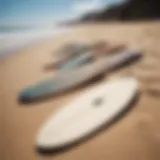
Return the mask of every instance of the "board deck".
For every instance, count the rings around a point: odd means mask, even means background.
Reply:
[[[55,94],[63,92],[82,84],[98,76],[108,72],[115,68],[120,66],[125,63],[133,60],[140,56],[140,51],[134,51],[130,52],[126,51],[127,52],[123,52],[115,54],[111,56],[103,57],[105,58],[100,59],[93,63],[89,63],[88,65],[85,65],[74,70],[69,70],[71,71],[57,73],[54,77],[48,80],[45,80],[27,88],[22,91],[19,96],[19,100],[22,102],[27,102],[35,100],[46,96]]]
[[[43,151],[47,152],[47,151],[59,149],[76,142],[94,132],[102,126],[107,123],[108,123],[121,113],[125,109],[129,106],[129,104],[134,98],[137,92],[138,88],[138,84],[135,78],[122,78],[119,80],[115,80],[111,82],[102,84],[93,88],[92,88],[83,94],[68,105],[60,109],[55,113],[45,122],[40,130],[36,141],[36,145],[39,151]]]

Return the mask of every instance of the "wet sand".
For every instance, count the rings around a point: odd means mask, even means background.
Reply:
[[[160,22],[154,22],[152,23],[101,24],[80,25],[73,29],[72,33],[66,33],[54,39],[38,45],[28,48],[5,60],[0,63],[0,84],[1,88],[0,93],[0,110],[1,116],[0,127],[0,150],[3,157],[0,159],[7,160],[34,160],[38,159],[55,160],[88,160],[90,159],[95,160],[99,159],[104,160],[108,159],[115,160],[160,160],[160,74]],[[116,123],[96,136],[84,143],[71,149],[67,152],[59,154],[60,155],[42,158],[38,156],[34,149],[35,139],[37,132],[42,124],[50,114],[67,103],[71,102],[74,98],[79,96],[85,90],[104,81],[115,79],[123,76],[133,76],[138,79],[140,87],[140,98],[134,107],[122,118]],[[54,76],[55,71],[47,71],[44,69],[46,65],[54,61],[54,52],[60,47],[69,42],[81,41],[84,42],[94,42],[98,40],[105,40],[113,44],[124,43],[130,48],[141,48],[143,51],[143,58],[138,62],[116,71],[107,75],[101,80],[95,83],[52,98],[28,105],[18,103],[17,96],[20,91],[27,86],[33,84],[38,81]]]

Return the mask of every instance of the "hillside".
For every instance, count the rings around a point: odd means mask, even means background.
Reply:
[[[110,21],[117,20],[123,21],[136,20],[156,20],[160,18],[160,4],[159,0],[129,0],[121,4],[112,6],[109,8],[107,8],[97,13],[90,13],[86,15],[84,15],[81,19],[81,21],[107,21],[112,20]]]

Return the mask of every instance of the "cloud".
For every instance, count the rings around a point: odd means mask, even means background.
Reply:
[[[80,15],[81,14],[87,13],[88,12],[97,11],[102,8],[103,8],[104,5],[103,0],[87,0],[83,1],[77,2],[72,5],[72,9],[74,13],[76,13]]]

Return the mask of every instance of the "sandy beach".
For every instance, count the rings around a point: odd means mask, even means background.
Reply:
[[[0,84],[1,88],[0,93],[0,111],[1,115],[0,126],[0,148],[2,160],[35,160],[40,159],[53,160],[98,160],[96,159],[105,160],[160,160],[160,75],[159,71],[160,67],[160,22],[145,22],[143,23],[128,23],[90,24],[75,26],[71,32],[64,33],[56,38],[50,39],[37,45],[24,49],[0,62]],[[138,101],[134,107],[122,118],[116,123],[88,141],[80,145],[75,147],[67,152],[55,156],[45,157],[41,158],[35,151],[34,146],[35,142],[35,138],[39,129],[42,124],[50,114],[71,101],[89,88],[102,82],[124,76],[133,76],[137,78],[139,83],[140,96]],[[46,71],[44,67],[54,61],[54,52],[63,45],[69,42],[87,42],[91,43],[99,40],[105,40],[113,44],[117,44],[122,43],[126,44],[129,49],[136,48],[141,48],[143,55],[142,59],[133,64],[109,74],[103,79],[80,89],[75,90],[53,98],[32,104],[19,104],[17,100],[17,96],[20,91],[27,86],[35,83],[38,81],[54,76],[55,71]]]

